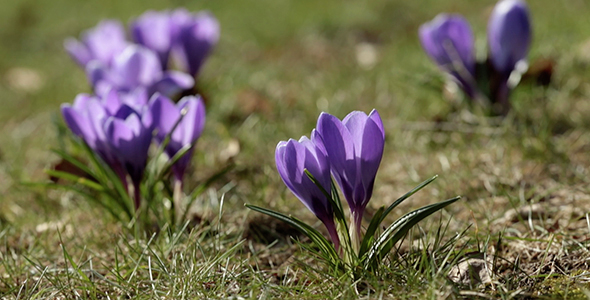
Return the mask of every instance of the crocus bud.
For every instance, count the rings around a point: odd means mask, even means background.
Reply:
[[[525,60],[528,52],[531,40],[531,28],[528,10],[526,3],[520,0],[502,0],[496,4],[489,20],[488,27],[488,36],[489,54],[492,65],[497,72],[505,76],[509,76],[516,66],[519,61]]]
[[[293,139],[279,142],[276,148],[275,157],[276,165],[279,173],[284,183],[302,203],[320,219],[324,223],[337,250],[339,247],[339,241],[333,217],[333,208],[328,198],[322,191],[307,175],[304,171],[307,169],[313,176],[324,190],[330,193],[331,188],[330,164],[325,152],[308,138],[304,136],[298,141]],[[312,139],[317,139],[317,134],[314,130],[312,133]]]
[[[440,14],[430,22],[423,24],[419,29],[419,37],[423,48],[433,61],[444,71],[450,74],[461,86],[468,96],[474,99],[476,89],[474,77],[476,64],[474,52],[474,38],[469,24],[462,16],[457,15]]]
[[[357,235],[352,238],[360,238],[362,217],[366,207],[372,195],[375,178],[381,161],[384,148],[384,130],[382,121],[377,111],[373,110],[368,116],[364,112],[356,111],[352,112],[341,121],[337,118],[327,113],[322,113],[317,122],[317,131],[321,139],[315,138],[313,142],[324,146],[331,167],[331,171],[350,207]]]

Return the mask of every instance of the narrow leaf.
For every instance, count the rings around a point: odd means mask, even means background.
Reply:
[[[78,176],[67,172],[51,170],[44,170],[45,173],[51,176],[71,181],[71,182],[78,183],[85,186],[90,188],[99,192],[104,192],[104,187],[98,183],[87,178]]]
[[[338,255],[335,250],[333,245],[320,233],[317,230],[295,218],[285,215],[281,213],[270,210],[256,206],[247,204],[246,203],[246,207],[253,210],[267,215],[277,219],[283,221],[292,226],[310,238],[320,249],[323,252],[327,255],[336,259],[338,259]]]
[[[373,244],[363,259],[367,268],[375,267],[379,262],[379,260],[389,252],[396,242],[400,240],[412,227],[425,218],[460,199],[460,196],[423,207],[408,213],[401,217],[387,228],[385,230]]]

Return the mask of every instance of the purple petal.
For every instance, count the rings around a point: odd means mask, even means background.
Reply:
[[[178,93],[191,88],[194,86],[194,78],[186,73],[175,71],[169,71],[164,73],[163,77],[158,81],[153,84],[150,88],[152,91],[152,93],[158,92],[168,96],[172,96]]]
[[[102,80],[106,83],[112,82],[111,75],[108,68],[101,62],[97,60],[92,60],[87,64],[85,69],[87,77],[91,85],[94,86],[98,85]],[[104,88],[100,88],[100,94],[104,94],[109,88],[105,86]]]
[[[423,47],[427,54],[443,69],[449,72],[465,72],[456,67],[461,66],[473,76],[475,71],[474,40],[472,31],[467,21],[461,15],[454,15],[440,14],[430,22],[422,25],[419,30],[419,36]]]
[[[376,110],[371,111],[371,117],[367,117],[364,113],[352,115],[348,120],[343,121],[352,134],[355,138],[355,146],[359,151],[355,153],[357,156],[357,164],[360,174],[362,186],[357,186],[355,189],[358,199],[362,199],[361,207],[364,207],[368,202],[372,194],[374,180],[382,158],[384,147],[384,135],[382,122]]]
[[[322,186],[326,191],[330,191],[331,180],[330,179],[330,168],[324,153],[318,151],[313,142],[306,137],[302,137],[298,142],[292,139],[286,142],[282,141],[277,146],[275,154],[275,159],[278,171],[284,182],[297,198],[325,224],[330,229],[333,221],[333,209],[330,203],[321,189],[316,186],[304,172],[306,168]]]
[[[79,65],[83,67],[92,59],[92,55],[88,49],[84,44],[73,38],[69,38],[64,41],[64,47],[68,53]]]
[[[355,159],[355,152],[353,138],[348,130],[338,118],[326,113],[321,113],[317,123],[317,131],[321,137],[332,168],[332,173],[340,186],[345,197],[351,206],[354,206],[353,187],[357,181],[357,165]]]
[[[151,113],[153,120],[154,125],[158,131],[156,137],[157,141],[161,143],[170,132],[180,117],[180,111],[169,98],[159,94],[156,94],[150,99],[149,110]]]
[[[105,64],[109,65],[114,57],[120,53],[121,53],[128,43],[125,38],[125,31],[123,26],[119,21],[113,20],[103,20],[96,27],[84,33],[82,39],[92,54],[93,58]]]
[[[183,110],[186,110],[186,114],[179,125],[179,129],[184,130],[184,135],[178,140],[184,145],[193,144],[200,136],[204,128],[205,122],[205,106],[200,96],[197,97],[193,96],[187,96],[181,99],[181,101],[176,105]]]
[[[91,126],[86,118],[80,114],[81,113],[68,104],[62,104],[61,109],[62,115],[67,125],[74,134],[82,138],[86,141],[90,141],[94,140],[94,133]]]
[[[145,129],[138,115],[132,114],[124,120],[112,117],[107,120],[105,126],[108,139],[117,155],[134,182],[137,183],[141,181],[147,160],[147,154],[151,138],[151,136]]]
[[[211,13],[203,12],[196,15],[190,24],[183,26],[179,31],[179,45],[177,54],[179,62],[183,69],[193,76],[197,74],[204,61],[211,49],[217,42],[219,38],[219,23]]]
[[[115,115],[122,105],[123,104],[116,90],[112,88],[110,90],[105,93],[102,97],[102,103],[107,112],[111,115]]]
[[[132,90],[139,86],[149,86],[158,81],[162,76],[162,68],[156,54],[148,49],[139,46],[131,45],[126,48],[125,51],[116,57],[113,64],[113,72],[118,76],[120,87],[128,91]]]
[[[162,68],[165,68],[168,61],[168,56],[172,47],[173,41],[173,32],[171,16],[169,12],[165,12],[147,11],[134,21],[131,25],[132,34],[136,42],[156,52],[160,60]]]
[[[89,101],[94,100],[92,99],[96,100],[96,98],[88,94],[82,93],[83,94],[78,94],[74,100],[73,105],[73,106],[76,110],[81,111],[85,110],[87,106]]]

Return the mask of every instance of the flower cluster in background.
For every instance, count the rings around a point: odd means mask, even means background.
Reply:
[[[172,97],[179,92],[193,87],[195,77],[198,73],[204,61],[219,38],[219,23],[208,11],[194,14],[182,9],[172,11],[149,11],[132,21],[130,27],[130,39],[128,39],[123,25],[117,20],[104,20],[95,27],[83,33],[79,41],[70,37],[65,43],[65,48],[70,55],[85,71],[89,81],[97,94],[103,94],[111,89],[127,93],[139,89],[146,89],[150,95],[156,92]]]
[[[95,94],[79,94],[73,104],[63,104],[61,110],[66,124],[74,135],[78,136],[97,159],[96,169],[103,170],[92,175],[104,187],[95,189],[102,191],[114,186],[121,187],[116,193],[108,194],[122,208],[129,205],[137,212],[148,195],[142,195],[142,188],[146,194],[154,192],[152,187],[142,187],[147,178],[146,173],[150,159],[150,153],[154,153],[154,161],[164,153],[169,164],[165,171],[171,173],[174,201],[180,201],[184,176],[191,159],[194,145],[202,133],[205,123],[205,104],[200,96],[185,96],[178,100],[181,94],[191,94],[198,73],[206,58],[219,38],[219,23],[209,12],[190,13],[182,8],[172,11],[148,11],[130,23],[130,40],[122,24],[115,20],[104,20],[95,27],[83,33],[80,40],[71,38],[65,41],[65,48],[71,56],[85,71]],[[115,175],[110,182],[99,180],[110,172],[102,167],[108,168]],[[119,198],[126,198],[134,205],[119,203]],[[63,157],[80,167],[80,163],[69,156]],[[162,150],[149,152],[152,144],[156,145]],[[133,219],[133,213],[128,212],[129,217]],[[103,205],[112,210],[112,205]]]
[[[460,15],[440,14],[430,22],[422,25],[419,30],[419,35],[423,48],[436,64],[452,78],[470,98],[491,106],[495,113],[506,114],[511,107],[508,99],[510,91],[518,84],[521,74],[525,72],[527,68],[526,58],[531,40],[531,28],[528,10],[525,2],[521,0],[502,0],[496,4],[488,23],[488,56],[486,64],[478,64],[475,54],[473,33],[468,22]]]

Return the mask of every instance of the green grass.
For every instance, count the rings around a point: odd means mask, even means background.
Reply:
[[[530,1],[534,33],[530,59],[550,58],[556,63],[551,84],[545,88],[526,81],[513,93],[514,112],[502,122],[481,117],[470,123],[460,113],[466,106],[455,108],[443,93],[443,78],[421,49],[417,37],[418,27],[442,11],[463,13],[474,28],[480,49],[484,51],[486,19],[496,1],[336,1],[179,1],[6,1],[0,10],[0,208],[0,298],[14,299],[73,298],[106,299],[140,298],[187,299],[203,298],[290,299],[371,298],[380,299],[460,299],[589,298],[588,251],[590,199],[589,193],[590,97],[590,5],[583,1]],[[49,149],[61,146],[53,120],[60,121],[59,104],[72,101],[77,93],[90,91],[83,73],[62,50],[63,38],[75,36],[104,18],[118,18],[125,22],[149,9],[181,7],[211,10],[221,22],[222,39],[200,74],[198,86],[209,99],[206,130],[197,145],[187,188],[195,187],[226,164],[228,145],[239,142],[240,152],[230,159],[236,166],[200,197],[194,215],[201,224],[180,235],[133,236],[103,211],[71,193],[27,188],[19,182],[47,180],[43,170],[59,160]],[[243,208],[248,203],[291,214],[322,228],[319,221],[284,187],[274,167],[274,149],[278,141],[309,134],[321,110],[342,117],[352,110],[368,111],[378,108],[386,127],[386,147],[369,211],[390,203],[426,178],[439,174],[439,179],[394,210],[390,222],[412,209],[460,194],[463,199],[423,222],[399,244],[382,271],[382,276],[355,283],[347,277],[335,278],[290,239],[291,235],[308,242],[290,228]],[[492,283],[463,285],[451,283],[446,275],[458,260],[476,251],[493,259]],[[377,51],[377,61],[372,68],[361,67],[356,58],[358,46],[369,44]]]

